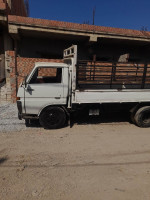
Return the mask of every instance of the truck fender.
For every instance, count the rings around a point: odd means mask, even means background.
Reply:
[[[68,118],[69,117],[70,119],[70,113],[65,106],[61,106],[61,109],[62,107],[65,112]]]
[[[38,114],[38,118],[39,117],[42,111],[49,107],[53,106],[57,107],[61,107],[65,112],[68,117],[70,116],[69,112],[68,111],[65,107],[66,106],[56,105],[50,105],[52,104],[44,106],[42,109],[41,108]]]
[[[135,113],[138,109],[140,106],[139,102],[138,104],[137,104],[133,107],[130,109],[130,113]]]
[[[144,103],[140,103],[136,104],[133,108],[130,109],[130,113],[131,113],[135,114],[139,108],[140,109],[142,107],[146,106],[150,106],[150,103],[146,102]]]

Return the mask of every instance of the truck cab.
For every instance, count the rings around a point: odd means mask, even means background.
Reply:
[[[33,69],[30,74],[20,86],[18,91],[18,95],[17,95],[19,100],[17,102],[19,110],[19,118],[22,119],[20,118],[30,119],[36,117],[38,118],[40,116],[44,109],[48,108],[49,106],[53,106],[54,109],[56,105],[59,106],[66,106],[67,104],[68,95],[69,91],[68,92],[69,86],[68,87],[69,81],[69,65],[64,63],[58,63],[38,62],[40,63],[35,63],[35,67]]]

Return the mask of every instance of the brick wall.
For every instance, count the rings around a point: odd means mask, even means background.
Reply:
[[[25,5],[24,0],[11,0],[11,13],[9,14],[21,16],[25,16],[26,18],[27,14],[27,13]]]
[[[28,15],[24,0],[0,0],[0,10],[5,10],[7,15],[9,14],[11,15],[15,15],[20,16],[27,17]]]
[[[35,62],[57,62],[59,63],[64,61],[60,59],[49,59],[33,58],[29,58],[17,57],[17,68],[18,74],[17,78],[18,82],[18,87],[23,80],[26,75],[30,73],[30,72],[33,68],[35,64]],[[7,75],[9,78],[8,82],[10,83],[11,93],[11,101],[14,102],[16,101],[16,83],[15,66],[15,55],[14,51],[7,51],[6,53],[6,57],[7,61],[9,60],[7,68],[9,69],[9,76]]]
[[[2,83],[0,83],[0,103],[12,102],[11,97],[11,87],[9,82],[6,83],[4,82]]]
[[[5,10],[6,8],[6,6],[3,0],[0,0],[0,10]]]

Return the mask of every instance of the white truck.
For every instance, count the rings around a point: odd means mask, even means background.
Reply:
[[[64,53],[64,58],[63,63],[57,63],[43,62],[35,63],[35,66],[29,75],[25,79],[19,88],[17,96],[18,115],[20,119],[30,120],[35,119],[39,119],[40,125],[47,129],[51,129],[63,127],[66,121],[69,120],[70,113],[74,111],[81,111],[85,109],[89,110],[89,115],[99,115],[107,110],[108,108],[116,111],[116,109],[120,108],[131,113],[131,118],[134,123],[140,127],[150,127],[150,68],[147,63],[143,64],[128,63],[96,62],[95,60],[91,61],[77,60],[77,46],[75,45],[63,51]]]

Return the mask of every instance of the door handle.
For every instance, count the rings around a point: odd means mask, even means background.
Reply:
[[[55,97],[55,99],[60,99],[60,97]]]

